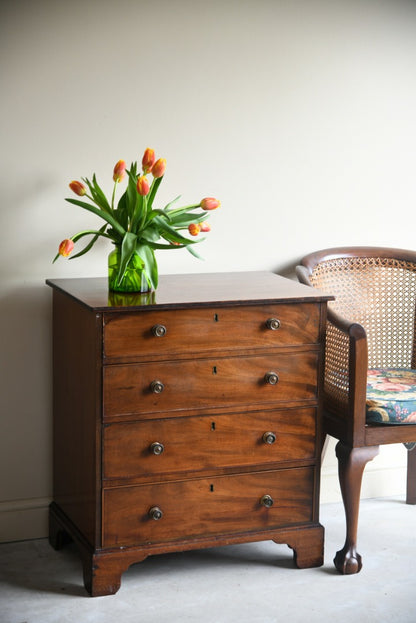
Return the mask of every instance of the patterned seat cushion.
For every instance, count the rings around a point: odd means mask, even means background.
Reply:
[[[367,384],[366,409],[366,419],[367,423],[375,424],[416,424],[416,370],[412,369],[396,369],[387,368],[383,369],[372,369],[368,371]]]

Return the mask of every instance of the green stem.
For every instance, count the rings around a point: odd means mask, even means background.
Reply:
[[[115,182],[114,185],[112,196],[111,206],[111,210],[114,211],[114,203],[116,190],[117,184],[119,182]]]

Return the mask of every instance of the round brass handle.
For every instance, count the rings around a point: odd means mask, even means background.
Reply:
[[[276,442],[276,434],[272,432],[268,431],[270,432],[265,432],[263,435],[263,442],[266,444],[272,445],[273,444]]]
[[[148,512],[148,516],[152,519],[156,521],[162,519],[163,515],[163,512],[159,507],[155,506],[156,507],[152,507]]]
[[[164,451],[164,446],[162,443],[158,442],[153,442],[150,446],[150,452],[154,454],[155,455],[161,455]]]
[[[260,504],[265,507],[268,508],[272,507],[274,503],[274,501],[272,497],[270,495],[266,494],[265,496],[264,494],[260,500]]]
[[[269,372],[264,375],[265,384],[266,383],[270,385],[275,385],[277,384],[279,379],[278,374],[272,371]]]
[[[276,318],[269,318],[266,322],[266,324],[267,328],[274,331],[279,329],[280,327],[280,320],[279,320]]]
[[[161,381],[157,380],[153,380],[150,386],[151,391],[156,394],[158,394],[162,393],[164,389],[164,385]]]
[[[157,324],[152,327],[152,334],[156,337],[163,337],[166,335],[167,331],[166,327],[165,326],[160,324]]]

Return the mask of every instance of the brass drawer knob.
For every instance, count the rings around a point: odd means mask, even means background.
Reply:
[[[265,383],[271,385],[275,385],[277,384],[279,379],[278,374],[272,371],[268,372],[267,372],[264,377]]]
[[[272,445],[273,444],[276,442],[276,434],[272,432],[268,431],[270,432],[265,432],[263,435],[263,442],[266,444]]]
[[[150,388],[152,392],[156,394],[160,394],[162,393],[164,389],[164,385],[161,381],[157,380],[155,380],[150,384]]]
[[[161,455],[164,451],[164,445],[161,443],[157,442],[153,442],[150,446],[150,452],[154,454],[155,455]]]
[[[166,335],[167,331],[166,327],[165,326],[160,324],[157,324],[152,327],[152,334],[156,337],[163,337]]]
[[[265,507],[268,508],[272,507],[274,503],[274,501],[272,497],[270,495],[266,494],[265,496],[264,494],[260,500],[260,504]]]
[[[148,516],[152,519],[156,521],[162,519],[163,515],[163,512],[159,507],[155,506],[156,507],[152,507],[148,512]]]
[[[280,321],[276,318],[269,318],[266,322],[266,324],[267,328],[274,331],[279,329],[280,327]]]

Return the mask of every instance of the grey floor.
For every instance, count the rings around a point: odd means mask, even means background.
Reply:
[[[326,530],[324,567],[302,570],[294,568],[291,551],[287,546],[266,542],[151,557],[133,566],[123,575],[121,588],[115,596],[89,598],[83,588],[81,564],[72,544],[59,552],[53,551],[45,539],[0,545],[0,623],[7,623],[153,623],[171,623],[193,621],[197,623],[263,623],[296,622],[372,623],[379,622],[416,623],[416,507],[406,505],[403,499],[362,500],[360,515],[360,535],[359,550],[363,557],[364,565],[361,573],[353,576],[341,576],[335,572],[332,562],[334,552],[344,543],[344,518],[341,504],[328,504],[321,507],[321,521]]]

